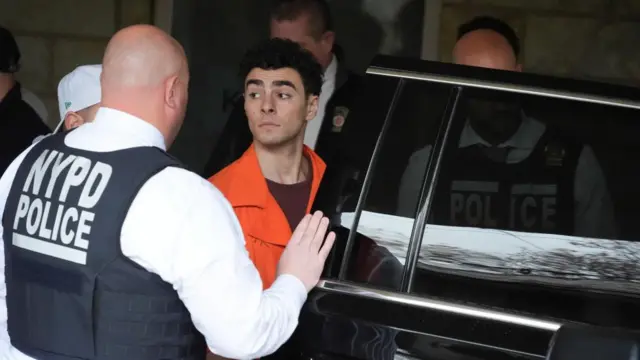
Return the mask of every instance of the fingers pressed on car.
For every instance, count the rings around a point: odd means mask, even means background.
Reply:
[[[302,239],[306,233],[309,226],[309,223],[311,219],[311,214],[306,214],[295,229],[290,240],[290,243],[296,244],[300,243]]]
[[[320,222],[318,229],[317,229],[315,234],[311,246],[312,252],[317,253],[322,245],[326,236],[327,230],[329,225],[329,221],[328,218],[324,217]]]
[[[322,212],[318,211],[316,211],[310,219],[309,224],[305,232],[303,237],[303,241],[308,245],[312,245],[311,244],[313,241],[318,228],[322,219]]]
[[[322,246],[319,251],[319,255],[322,262],[324,263],[328,257],[329,254],[334,244],[336,238],[336,234],[332,231],[327,235],[323,245]]]

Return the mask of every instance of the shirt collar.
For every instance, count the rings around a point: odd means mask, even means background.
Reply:
[[[130,142],[132,147],[137,146],[151,146],[159,148],[166,151],[166,147],[165,140],[162,134],[156,127],[145,121],[133,115],[115,109],[104,107],[100,107],[97,112],[94,121],[80,127],[76,130],[81,130],[86,127],[88,131],[91,127],[98,131],[105,130],[117,132],[119,135],[127,137],[128,142]]]
[[[335,55],[333,55],[332,60],[329,65],[325,70],[324,75],[324,82],[331,81],[335,81],[335,78],[337,73],[338,63],[337,59]]]
[[[545,125],[534,119],[523,114],[521,123],[518,129],[511,138],[503,143],[498,145],[498,147],[510,147],[518,149],[529,149],[534,147],[545,130]],[[480,137],[467,120],[465,124],[460,138],[459,145],[461,148],[479,144],[487,146],[491,146],[489,143]]]

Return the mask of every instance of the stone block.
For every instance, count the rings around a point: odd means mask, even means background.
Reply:
[[[50,90],[51,84],[52,56],[51,51],[51,41],[47,38],[27,36],[16,36],[16,40],[21,52],[21,69],[18,74],[18,78],[24,86],[33,91],[46,91]]]
[[[611,6],[611,0],[560,0],[560,2],[558,10],[562,10],[564,13],[587,14],[592,14],[600,16],[607,13]],[[619,0],[616,0],[617,3]]]
[[[18,0],[0,0],[0,23],[13,30],[59,34],[95,36],[111,36],[115,29],[115,9],[114,0]]]
[[[526,23],[526,38],[524,42],[525,53],[524,62],[525,70],[544,73],[571,76],[577,64],[581,59],[583,53],[589,46],[600,25],[598,20],[586,18],[529,16]]]
[[[469,0],[466,2],[470,5],[480,5],[502,7],[508,8],[527,9],[555,9],[559,7],[562,0],[495,0]]]
[[[640,19],[640,0],[616,0],[615,4],[616,6],[616,11],[618,15],[628,18],[635,18]]]
[[[153,7],[152,0],[127,0],[125,1],[121,1],[120,10],[120,19],[119,26],[124,27],[136,24],[153,24]]]
[[[485,15],[494,16],[503,20],[511,25],[518,35],[522,36],[525,24],[525,19],[521,12],[510,9],[485,8],[453,6],[444,6],[442,10],[440,25],[439,51],[438,52],[440,61],[451,62],[451,53],[456,41],[457,29],[460,25],[476,16]]]
[[[597,13],[603,11],[609,4],[609,0],[534,0],[536,1],[528,0],[467,0],[468,6],[490,6],[519,9],[524,11],[531,10],[554,10],[561,11],[564,13]]]
[[[80,40],[60,39],[55,41],[53,49],[53,67],[54,83],[57,84],[62,77],[79,65],[100,64],[108,41],[107,39],[101,40]]]
[[[576,65],[575,71],[581,76],[602,79],[609,79],[621,82],[638,85],[640,84],[640,46],[640,24],[636,22],[619,22],[604,26],[598,30],[596,34],[589,39],[589,45],[580,55],[580,60]]]

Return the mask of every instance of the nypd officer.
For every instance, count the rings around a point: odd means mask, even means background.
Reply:
[[[101,97],[100,77],[102,69],[100,64],[82,65],[77,67],[60,80],[57,91],[60,115],[60,122],[54,132],[70,130],[93,120],[100,105]]]
[[[153,26],[137,25],[118,31],[109,42],[103,59],[102,102],[94,121],[67,133],[48,136],[19,155],[0,180],[0,205],[4,210],[1,233],[5,251],[0,256],[0,267],[6,269],[0,282],[0,357],[7,359],[204,359],[207,344],[211,351],[225,357],[240,359],[263,357],[273,352],[292,334],[308,291],[316,284],[335,234],[326,235],[328,221],[319,213],[306,216],[295,231],[279,263],[277,280],[263,292],[260,277],[246,253],[241,229],[229,203],[210,183],[184,168],[165,152],[180,129],[186,107],[189,72],[183,49],[173,38]]]
[[[85,123],[93,121],[97,111],[100,106],[101,97],[100,76],[102,69],[102,65],[82,65],[77,67],[71,72],[64,76],[58,84],[58,98],[60,117],[60,121],[52,133],[65,132],[75,128]],[[43,138],[52,134],[38,136],[33,142],[35,143],[39,141]]]
[[[591,148],[575,140],[560,136],[549,127],[524,113],[516,102],[484,99],[479,96],[467,98],[466,108],[468,119],[460,136],[453,169],[439,178],[440,189],[436,191],[433,220],[440,225],[483,227],[592,237],[614,238],[616,234],[612,203],[601,168]],[[478,17],[461,26],[458,31],[458,40],[453,51],[453,61],[458,64],[520,72],[518,36],[506,23],[492,17]],[[398,215],[411,216],[415,210],[416,196],[422,184],[422,165],[428,162],[431,149],[430,144],[412,155],[401,181],[399,194]],[[506,196],[497,188],[509,188],[511,193]]]

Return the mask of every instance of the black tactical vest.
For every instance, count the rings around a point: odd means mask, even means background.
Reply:
[[[8,329],[12,345],[24,353],[37,359],[149,359],[204,359],[206,346],[202,337],[193,326],[189,314],[172,286],[128,259],[121,252],[120,237],[122,225],[131,203],[141,187],[150,177],[169,166],[180,166],[179,162],[156,147],[141,147],[102,153],[79,150],[64,146],[64,133],[45,138],[28,153],[20,166],[8,197],[3,218],[8,317]],[[154,209],[149,209],[149,216],[153,217]],[[148,239],[151,248],[154,239]]]
[[[574,232],[574,180],[578,159],[583,146],[575,141],[552,135],[551,131],[546,131],[528,157],[519,163],[511,164],[500,163],[490,160],[479,147],[475,146],[457,149],[451,158],[446,160],[451,167],[442,171],[438,180],[438,189],[432,213],[434,223],[441,225],[489,228],[537,233],[548,233],[570,235]]]

